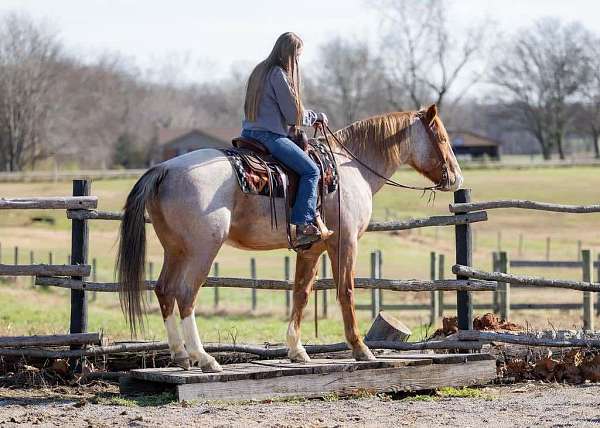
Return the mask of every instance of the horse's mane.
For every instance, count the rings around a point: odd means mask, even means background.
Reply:
[[[336,135],[344,145],[350,149],[357,157],[369,156],[375,152],[379,157],[383,156],[383,160],[388,165],[398,165],[406,160],[410,145],[413,139],[411,126],[414,116],[414,112],[392,112],[357,121],[337,131]]]

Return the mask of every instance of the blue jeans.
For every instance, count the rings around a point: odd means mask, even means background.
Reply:
[[[299,175],[299,184],[294,205],[292,211],[290,220],[292,224],[299,225],[309,224],[315,220],[318,191],[318,184],[320,171],[314,161],[292,141],[287,137],[267,131],[251,130],[243,130],[241,135],[246,138],[256,139],[265,145],[271,153],[273,157],[295,172]]]

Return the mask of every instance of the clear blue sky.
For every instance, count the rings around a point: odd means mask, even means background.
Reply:
[[[366,39],[373,44],[377,39],[378,13],[364,0],[308,0],[298,1],[264,0],[222,1],[182,0],[0,0],[0,14],[9,11],[23,11],[38,19],[45,19],[59,32],[63,41],[71,51],[90,57],[106,52],[118,52],[142,67],[161,65],[176,66],[187,57],[186,79],[199,80],[226,75],[233,63],[254,63],[265,57],[277,36],[284,31],[296,31],[305,40],[304,61],[311,61],[318,46],[332,36],[338,35]],[[459,31],[480,18],[488,16],[496,21],[503,32],[509,33],[544,16],[557,16],[567,20],[578,20],[600,34],[600,0],[454,0],[451,24]]]

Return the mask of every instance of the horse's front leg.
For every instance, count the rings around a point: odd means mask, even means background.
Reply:
[[[288,356],[292,362],[308,362],[310,359],[300,341],[300,327],[303,311],[308,301],[317,270],[319,257],[324,249],[321,245],[315,244],[311,249],[298,253],[296,261],[296,269],[293,296],[293,306],[290,321],[287,332]]]
[[[338,300],[339,300],[342,312],[346,339],[352,350],[353,357],[358,361],[375,360],[374,356],[367,346],[364,344],[360,335],[356,319],[354,293],[354,284],[355,268],[357,253],[357,240],[342,240],[340,249],[337,248],[337,240],[333,239],[328,242],[328,252],[331,260],[334,279],[337,285]],[[338,255],[341,259],[338,273]]]

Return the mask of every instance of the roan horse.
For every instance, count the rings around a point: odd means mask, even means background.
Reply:
[[[171,356],[180,366],[186,367],[197,362],[203,371],[221,371],[221,366],[204,349],[200,340],[194,316],[195,299],[221,246],[226,243],[238,248],[253,250],[267,250],[288,247],[285,228],[271,229],[268,199],[242,193],[231,165],[222,152],[212,149],[202,149],[171,159],[153,167],[140,178],[128,196],[124,210],[117,263],[122,306],[134,335],[138,327],[143,328],[144,301],[145,229],[144,214],[146,209],[164,250],[164,263],[155,289],[166,328]],[[320,255],[326,250],[330,258],[342,312],[346,339],[356,360],[369,360],[375,358],[360,337],[354,309],[354,277],[358,240],[367,228],[371,216],[373,196],[402,164],[408,164],[435,184],[438,190],[453,191],[461,186],[463,177],[450,145],[448,136],[434,104],[427,109],[417,112],[395,112],[358,121],[336,132],[338,143],[331,143],[339,168],[341,225],[338,220],[338,198],[334,192],[324,200],[329,228],[339,235],[318,243],[297,255],[292,314],[287,332],[288,356],[294,362],[305,362],[310,360],[300,341],[300,323],[314,280]],[[277,199],[278,218],[285,218],[283,200]],[[178,307],[183,333],[182,338],[174,311],[175,301]],[[339,143],[351,150],[361,162],[348,157]]]

